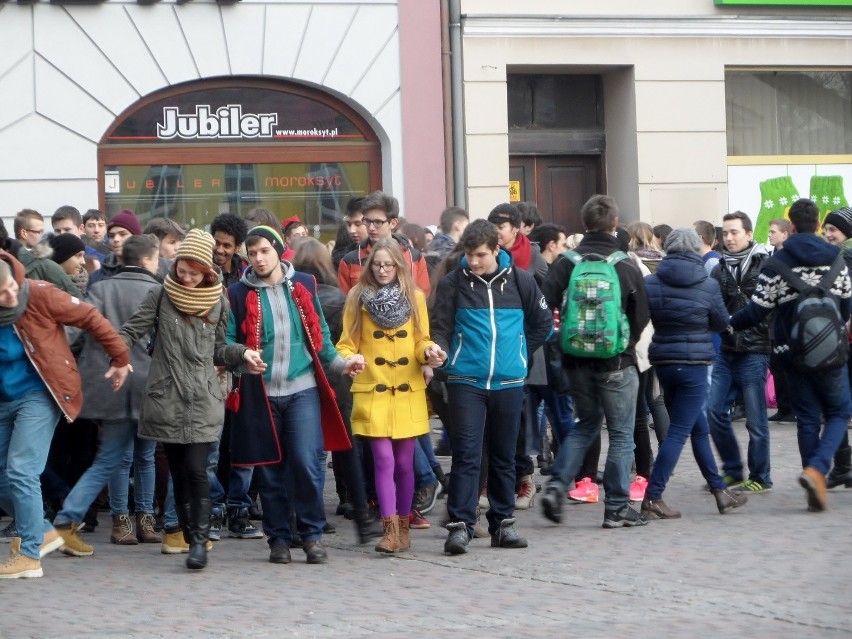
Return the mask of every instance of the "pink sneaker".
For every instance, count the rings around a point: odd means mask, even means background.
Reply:
[[[580,502],[591,503],[598,503],[599,489],[597,484],[588,477],[585,477],[578,482],[573,490],[568,491],[568,497],[573,500]]]
[[[635,475],[635,480],[631,483],[629,491],[629,501],[641,502],[644,498],[648,483],[647,479],[639,475]]]

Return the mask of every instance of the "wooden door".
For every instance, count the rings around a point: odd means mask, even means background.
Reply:
[[[582,232],[583,226],[580,217],[580,208],[594,194],[604,192],[601,155],[573,155],[571,156],[510,156],[510,180],[520,182],[520,200],[532,202],[536,204],[544,221],[564,225],[569,233]]]

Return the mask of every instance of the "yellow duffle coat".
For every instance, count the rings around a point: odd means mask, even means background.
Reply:
[[[429,416],[427,410],[425,390],[426,385],[420,365],[426,364],[425,349],[431,345],[425,296],[417,289],[415,302],[420,314],[423,332],[415,334],[412,318],[396,329],[381,329],[361,305],[356,312],[362,313],[360,335],[354,336],[350,333],[354,323],[353,311],[349,309],[344,313],[341,337],[336,347],[339,354],[345,359],[357,353],[364,357],[366,366],[362,373],[355,377],[351,388],[353,399],[351,422],[353,433],[360,436],[400,439],[418,436],[429,432]],[[399,363],[402,358],[407,358],[407,363]],[[386,362],[396,362],[395,367]]]

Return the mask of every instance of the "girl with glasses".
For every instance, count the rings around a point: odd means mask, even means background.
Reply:
[[[422,367],[437,367],[446,359],[446,355],[429,337],[429,326],[424,294],[416,287],[397,241],[389,238],[377,241],[367,259],[359,280],[349,293],[344,310],[343,330],[336,348],[342,357],[357,364],[360,373],[352,384],[353,404],[351,420],[353,434],[368,438],[374,458],[376,488],[385,534],[375,548],[377,552],[392,553],[410,550],[409,519],[414,491],[414,473],[413,458],[416,436],[430,432],[425,392],[427,382]]]

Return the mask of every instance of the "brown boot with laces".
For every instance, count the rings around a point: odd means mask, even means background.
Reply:
[[[382,519],[384,534],[381,540],[375,547],[376,552],[389,553],[394,553],[399,552],[400,548],[399,531],[399,517],[396,513],[390,517]]]
[[[135,517],[136,523],[136,535],[140,543],[162,543],[162,536],[156,532],[154,528],[155,519],[153,514],[149,513],[137,513]]]
[[[137,545],[139,542],[134,532],[132,523],[128,513],[122,513],[117,515],[112,515],[113,525],[110,538],[110,543],[121,545]]]

